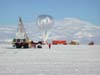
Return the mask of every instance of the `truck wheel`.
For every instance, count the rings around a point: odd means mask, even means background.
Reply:
[[[18,43],[15,44],[16,48],[22,48],[22,45]]]
[[[29,44],[28,43],[24,43],[23,48],[29,48]]]

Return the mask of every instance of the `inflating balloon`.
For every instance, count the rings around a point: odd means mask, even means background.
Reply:
[[[53,16],[45,15],[40,15],[39,17],[38,15],[37,24],[39,29],[42,33],[43,41],[47,41],[49,35],[48,31],[49,33],[49,31],[52,27],[54,23],[54,21],[52,17]]]

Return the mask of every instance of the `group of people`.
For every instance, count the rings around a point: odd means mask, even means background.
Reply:
[[[42,41],[36,42],[31,41],[30,43],[30,47],[33,48],[42,48],[42,45],[44,45]],[[45,45],[48,45],[48,48],[51,49],[51,43],[46,42]]]

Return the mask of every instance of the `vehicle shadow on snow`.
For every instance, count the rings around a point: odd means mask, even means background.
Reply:
[[[18,54],[21,50],[22,52],[23,48],[19,48],[11,47],[1,47],[5,50],[3,51],[1,51],[0,54],[5,54],[9,53],[9,52],[13,54]],[[25,50],[25,49],[24,48],[24,50]]]

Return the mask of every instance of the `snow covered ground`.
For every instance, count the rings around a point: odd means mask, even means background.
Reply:
[[[28,49],[16,49],[12,48],[10,44],[0,44],[0,75],[100,75],[100,45],[89,46],[87,45],[71,46],[73,45],[60,45],[52,46],[51,50],[50,48],[49,50],[47,46],[43,46],[43,48],[41,49],[36,49],[32,48]]]

